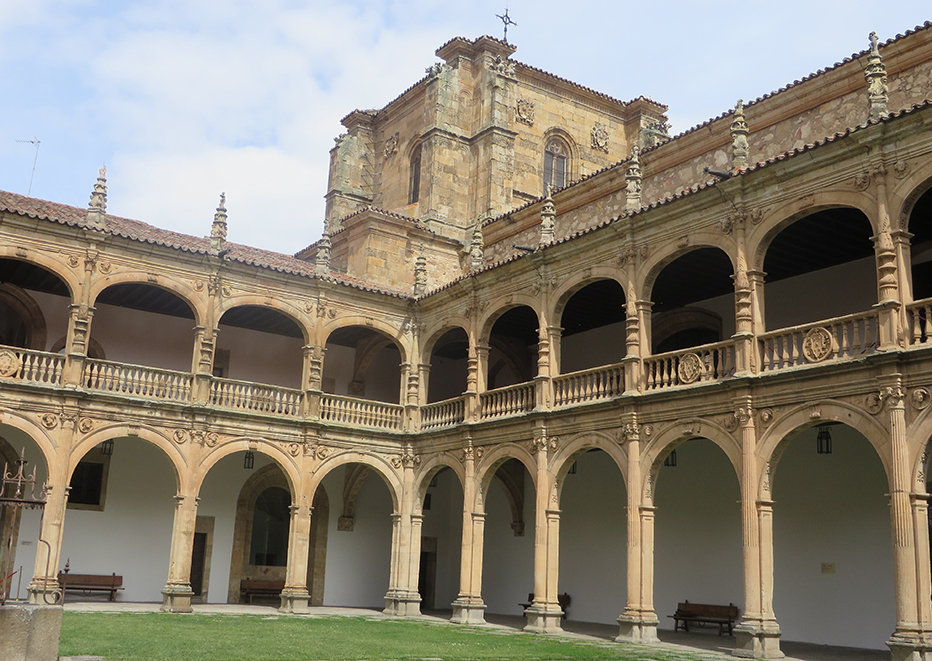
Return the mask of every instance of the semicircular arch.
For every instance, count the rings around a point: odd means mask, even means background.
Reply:
[[[570,299],[577,293],[586,287],[599,281],[608,280],[616,282],[620,287],[626,300],[628,296],[625,290],[625,274],[620,268],[609,266],[599,266],[573,274],[556,289],[553,294],[553,322],[558,324],[562,313]]]
[[[573,436],[560,447],[550,460],[554,467],[560,494],[562,495],[563,479],[576,457],[589,450],[597,449],[606,453],[613,461],[619,470],[626,488],[627,486],[627,457],[625,453],[612,436],[604,432],[582,432]]]
[[[292,456],[278,444],[265,438],[252,436],[244,436],[229,440],[209,450],[195,468],[191,486],[198,493],[204,480],[212,468],[221,460],[238,452],[245,451],[258,452],[270,458],[278,465],[288,482],[290,491],[293,497],[297,494],[301,476]]]
[[[160,274],[155,282],[151,281],[148,273],[136,271],[125,271],[108,275],[106,279],[95,282],[92,286],[88,296],[93,307],[102,292],[116,285],[127,284],[145,285],[166,291],[178,297],[188,306],[194,316],[195,325],[203,325],[206,318],[206,311],[201,301],[202,297],[187,283]]]
[[[12,244],[0,248],[0,257],[29,264],[44,269],[58,278],[69,291],[69,297],[73,303],[76,298],[76,293],[82,287],[83,279],[83,269],[77,274],[72,267],[50,256],[30,250],[26,258],[16,254],[18,248]]]
[[[534,313],[540,326],[541,312],[539,308],[540,303],[538,299],[527,294],[515,293],[491,301],[488,307],[489,311],[480,318],[478,326],[480,328],[479,341],[488,342],[492,329],[499,318],[509,311],[522,306],[529,307]]]
[[[236,308],[247,307],[253,307],[276,312],[292,321],[301,331],[304,344],[308,344],[312,335],[306,314],[297,307],[280,298],[273,298],[251,294],[240,294],[223,300],[216,308],[215,312],[218,325],[222,319],[224,313]]]
[[[684,247],[679,246],[674,242],[664,246],[655,253],[651,254],[643,265],[638,269],[638,273],[643,273],[640,282],[635,288],[642,300],[651,300],[652,292],[658,278],[664,269],[679,258],[691,252],[704,249],[717,249],[724,253],[734,272],[736,268],[735,259],[733,255],[734,247],[734,241],[729,237],[720,233],[714,233],[710,231],[700,231],[689,235],[689,244]]]
[[[68,471],[69,481],[80,460],[94,447],[104,441],[116,438],[138,438],[151,444],[162,450],[172,467],[176,483],[177,493],[187,493],[191,477],[187,468],[186,458],[175,443],[165,436],[159,430],[146,426],[132,426],[121,423],[98,427],[86,435],[74,446],[70,456]]]
[[[400,477],[390,462],[381,457],[358,451],[352,450],[330,455],[312,472],[309,487],[309,493],[315,493],[318,487],[326,476],[335,469],[348,464],[357,463],[366,465],[379,475],[388,488],[392,501],[394,512],[400,511],[400,498],[403,491],[403,485]]]
[[[348,316],[346,317],[338,317],[331,321],[318,327],[319,329],[321,346],[325,346],[327,342],[334,332],[343,328],[356,327],[367,329],[382,335],[393,343],[398,349],[401,355],[401,363],[408,362],[408,358],[411,354],[411,348],[409,339],[400,329],[376,318],[363,316]]]

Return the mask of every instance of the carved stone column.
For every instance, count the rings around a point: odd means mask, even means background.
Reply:
[[[202,326],[198,326],[194,328],[195,335],[192,371],[195,376],[195,387],[192,397],[195,402],[206,403],[210,400],[210,386],[212,377],[216,337],[219,329],[208,330]]]
[[[652,355],[652,333],[651,318],[653,303],[652,301],[638,300],[635,304],[637,312],[639,331],[638,339],[639,349],[638,355],[642,358]],[[645,376],[642,364],[639,364],[640,372],[637,385],[637,390],[642,393],[645,389]]]
[[[308,556],[310,548],[310,532],[313,507],[306,504],[309,500],[305,494],[299,493],[295,500],[301,503],[290,505],[290,519],[285,584],[280,596],[280,611],[286,613],[307,613],[310,597],[307,587]]]
[[[320,416],[321,390],[323,361],[326,348],[314,345],[305,345],[303,349],[303,382],[302,387],[305,393],[305,408],[304,415],[313,420],[318,420]]]
[[[174,496],[175,505],[169,563],[168,581],[162,591],[163,597],[162,611],[188,613],[192,612],[191,600],[194,595],[190,585],[190,575],[198,498],[192,494],[178,494]]]
[[[552,400],[551,359],[551,354],[550,335],[547,328],[539,328],[537,375],[534,379],[535,387],[535,409],[540,410],[548,409]]]
[[[765,314],[764,286],[766,273],[762,271],[747,270],[747,274],[752,292],[751,299],[752,306],[751,310],[752,314],[753,332],[759,334],[766,331]]]
[[[874,306],[879,312],[879,350],[889,350],[894,349],[905,344],[905,336],[900,325],[900,310],[901,304],[898,267],[898,256],[891,234],[886,179],[888,170],[881,162],[872,167],[871,174],[876,183],[879,225],[879,232],[873,237],[877,267],[878,303]]]
[[[84,376],[85,365],[87,357],[87,345],[91,327],[91,322],[96,308],[73,304],[69,306],[69,315],[65,349],[65,365],[63,375],[63,385],[67,388],[78,388],[83,387],[85,381]]]
[[[453,613],[451,621],[462,624],[484,624],[484,611],[486,607],[481,596],[485,514],[481,509],[482,505],[481,487],[477,481],[475,470],[475,463],[479,450],[472,447],[471,440],[463,451],[465,478],[464,482],[462,542],[460,572],[460,588],[456,600],[452,603]]]
[[[470,346],[468,361],[466,411],[466,421],[471,422],[478,421],[481,416],[481,394],[487,390],[488,359],[490,350],[489,344],[477,343]]]
[[[524,611],[527,621],[525,631],[540,633],[562,631],[560,624],[563,613],[558,601],[557,592],[559,565],[559,526],[560,510],[556,509],[558,504],[557,486],[549,465],[549,452],[557,447],[555,441],[547,438],[546,430],[538,429],[533,445],[537,458],[534,567],[534,598],[532,604]]]
[[[385,597],[385,613],[400,616],[415,616],[420,614],[420,596],[417,590],[418,570],[420,557],[420,533],[422,516],[416,502],[417,491],[414,479],[414,469],[419,461],[410,448],[406,448],[402,456],[394,458],[397,467],[402,468],[403,490],[400,500],[401,511],[392,514],[393,524],[392,557],[389,590]]]
[[[42,516],[39,534],[39,543],[34,565],[33,576],[27,588],[28,603],[36,605],[51,605],[57,603],[60,597],[59,586],[57,579],[69,487],[68,473],[70,457],[68,451],[56,454],[49,458],[45,505]],[[62,423],[58,431],[57,448],[69,448],[72,444],[77,420],[76,416],[62,416]],[[42,552],[45,548],[48,543],[48,554]]]
[[[754,292],[748,272],[746,254],[745,227],[745,216],[742,212],[736,219],[734,223],[737,254],[737,265],[734,277],[735,295],[736,332],[734,336],[736,356],[736,376],[743,376],[757,373],[757,344],[754,332]]]
[[[759,473],[756,458],[757,441],[753,410],[749,402],[736,410],[735,414],[740,426],[742,454],[741,496],[745,607],[740,623],[734,629],[736,644],[733,654],[737,657],[775,659],[784,657],[779,648],[780,629],[772,613],[772,599],[768,599],[768,608],[764,607],[764,593],[772,594],[772,527],[768,518],[767,540],[762,539],[760,505],[757,499],[758,486],[756,477]],[[765,554],[770,556],[769,562],[764,558]]]
[[[426,405],[428,402],[429,380],[431,367],[430,363],[418,363],[419,377],[418,406]]]
[[[619,633],[615,640],[619,642],[642,643],[654,643],[658,641],[657,633],[658,619],[651,606],[645,606],[643,598],[646,589],[648,593],[652,590],[652,585],[644,586],[644,573],[642,567],[645,553],[642,541],[642,472],[640,452],[640,429],[636,421],[626,425],[627,473],[627,597],[625,611],[618,617]]]
[[[893,634],[887,643],[891,650],[891,661],[932,661],[932,628],[922,622],[920,612],[929,610],[929,604],[920,605],[917,578],[917,556],[914,513],[915,501],[911,493],[910,465],[906,434],[905,393],[900,382],[899,375],[895,375],[889,385],[882,387],[880,397],[887,403],[892,454],[891,506],[896,607],[896,626]]]

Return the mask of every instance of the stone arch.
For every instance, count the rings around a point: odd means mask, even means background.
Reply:
[[[836,400],[823,400],[795,407],[774,421],[759,438],[757,454],[760,460],[760,466],[757,485],[759,499],[770,500],[773,479],[781,454],[791,440],[801,431],[828,422],[838,422],[851,427],[865,437],[875,450],[882,464],[888,484],[892,484],[892,452],[887,431],[879,421],[868,413],[849,403]]]
[[[657,431],[643,450],[642,462],[643,470],[642,485],[631,485],[631,488],[641,488],[645,498],[645,502],[652,503],[659,472],[664,460],[678,445],[688,440],[700,438],[709,440],[723,451],[735,472],[739,485],[742,481],[742,451],[739,441],[723,427],[707,419],[701,418],[688,418],[676,421]]]
[[[344,485],[342,495],[343,509],[336,528],[340,531],[353,531],[355,523],[355,513],[356,501],[365,480],[372,471],[371,466],[364,464],[351,464],[352,468],[347,470],[344,480]]]
[[[88,358],[103,360],[106,359],[106,354],[100,342],[94,338],[88,337],[86,340],[86,353]],[[59,353],[64,349],[66,342],[66,337],[61,337],[53,344],[49,350],[52,353]]]
[[[587,286],[601,280],[613,280],[621,287],[626,299],[628,294],[625,290],[626,284],[624,271],[615,267],[605,265],[586,269],[582,272],[574,273],[555,290],[552,297],[553,305],[551,319],[556,323],[560,318],[567,303],[574,295]]]
[[[510,459],[516,459],[523,465],[530,475],[533,484],[536,490],[536,461],[529,451],[519,445],[512,443],[506,443],[495,448],[483,455],[476,467],[476,475],[479,486],[476,496],[476,501],[473,505],[476,511],[485,512],[485,496],[498,468],[506,461]]]
[[[164,290],[176,296],[188,305],[194,317],[195,326],[203,326],[207,317],[206,311],[202,300],[204,296],[200,294],[191,286],[184,282],[159,274],[153,278],[151,274],[132,271],[110,274],[107,277],[94,282],[89,293],[90,305],[94,306],[101,293],[115,285],[126,284],[146,285]]]
[[[490,311],[480,318],[478,325],[480,329],[478,341],[488,343],[492,329],[499,318],[512,309],[523,306],[531,308],[537,317],[539,326],[541,321],[540,301],[536,298],[526,294],[515,293],[505,297],[501,297],[491,302],[488,307]]]
[[[875,234],[878,230],[876,219],[872,216],[875,212],[873,201],[864,193],[855,194],[848,191],[823,191],[777,207],[772,213],[765,215],[760,223],[753,231],[748,233],[747,253],[749,262],[748,269],[762,271],[766,255],[771,244],[778,235],[798,220],[819,212],[839,208],[851,209],[862,212],[870,223]]]
[[[23,289],[15,285],[7,283],[0,283],[0,302],[12,308],[23,322],[25,329],[24,348],[42,351],[46,351],[47,335],[47,329],[45,317],[36,301]]]
[[[93,430],[82,438],[72,449],[68,469],[68,477],[69,481],[78,464],[88,451],[103,441],[125,437],[138,438],[151,444],[162,450],[172,467],[176,483],[177,493],[185,493],[191,485],[193,477],[187,467],[187,460],[176,444],[170,440],[157,429],[144,426],[133,426],[120,423],[101,427]]]
[[[909,220],[916,203],[922,195],[932,189],[932,162],[923,162],[914,169],[902,180],[897,183],[893,189],[891,196],[891,207],[896,215],[891,218],[891,230],[899,229],[909,231]]]
[[[11,245],[0,247],[0,258],[23,262],[39,267],[55,275],[67,288],[71,302],[75,302],[76,294],[81,288],[83,280],[83,268],[76,272],[83,262],[76,257],[71,258],[72,262],[67,265],[57,259],[33,250],[28,250],[25,258],[16,252],[21,249]]]
[[[352,463],[364,464],[374,471],[385,482],[392,499],[393,511],[400,512],[401,495],[403,491],[403,485],[400,477],[390,461],[382,457],[357,451],[347,451],[330,455],[311,473],[309,486],[311,492],[315,492],[325,477],[336,468]]]
[[[414,481],[417,491],[417,496],[415,504],[415,513],[420,513],[430,482],[436,474],[445,468],[451,469],[456,475],[461,488],[465,492],[465,484],[466,478],[464,465],[450,453],[441,453],[430,458],[420,467]]]
[[[603,432],[583,432],[573,436],[560,447],[551,459],[559,496],[561,496],[565,477],[576,458],[587,451],[594,449],[602,450],[611,458],[620,471],[623,482],[627,489],[627,457],[617,442],[610,434]]]
[[[334,332],[341,329],[355,326],[371,330],[384,336],[398,348],[402,363],[408,362],[411,351],[411,347],[407,338],[399,328],[393,327],[377,318],[360,316],[350,316],[348,317],[340,317],[326,324],[318,326],[321,337],[320,346],[325,346],[327,341]]]
[[[733,240],[719,232],[715,233],[708,231],[699,231],[687,237],[688,244],[683,246],[673,242],[651,254],[646,262],[637,272],[645,274],[636,289],[641,300],[651,300],[652,291],[659,275],[668,265],[688,253],[698,250],[708,248],[719,249],[726,255],[732,266],[732,272],[736,269]]]
[[[224,458],[241,451],[249,451],[258,452],[272,459],[285,476],[289,491],[294,497],[298,492],[301,477],[294,460],[293,455],[284,449],[281,445],[264,438],[247,436],[229,440],[209,450],[195,468],[191,486],[195,493],[199,492],[204,480],[212,467]],[[300,448],[301,444],[293,443],[294,448]]]
[[[927,405],[929,394],[929,388],[916,388],[909,393],[910,399],[914,402],[918,401],[925,407],[908,427],[906,431],[910,455],[912,490],[917,493],[923,493],[927,491],[926,481],[928,476],[929,459],[932,454],[932,408]]]
[[[421,363],[429,363],[436,343],[447,333],[454,330],[460,329],[464,331],[469,338],[470,321],[462,316],[456,315],[442,320],[441,322],[428,329],[425,335],[428,339],[422,344],[421,351]]]
[[[63,422],[57,414],[46,414],[40,417],[44,424],[38,424],[28,417],[11,409],[5,409],[0,417],[0,433],[3,426],[9,427],[27,436],[38,448],[42,456],[47,472],[51,474],[52,469],[59,457],[59,450],[48,435],[47,430],[43,428],[46,420],[51,424],[51,429]]]
[[[246,307],[253,307],[270,310],[279,313],[293,322],[301,331],[303,344],[308,344],[312,336],[311,329],[313,324],[308,323],[308,316],[304,311],[293,305],[287,300],[280,298],[274,298],[270,296],[259,296],[251,294],[237,294],[230,298],[221,299],[214,312],[218,325],[224,313],[235,308]]]

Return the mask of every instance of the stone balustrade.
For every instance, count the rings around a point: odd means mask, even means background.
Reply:
[[[760,355],[760,372],[767,372],[832,360],[851,359],[874,353],[877,349],[879,314],[874,311],[843,316],[783,329],[758,336]]]

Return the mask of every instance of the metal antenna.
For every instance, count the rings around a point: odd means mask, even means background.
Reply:
[[[27,195],[31,195],[31,185],[32,187],[37,162],[39,149],[41,142],[39,139],[34,137],[34,140],[16,140],[17,143],[29,144],[33,144],[35,147],[35,156],[31,174],[29,186],[28,190]]]
[[[509,25],[517,26],[517,23],[512,20],[509,15],[509,10],[506,4],[506,9],[503,15],[495,15],[504,23],[504,42],[507,43],[507,31]]]

